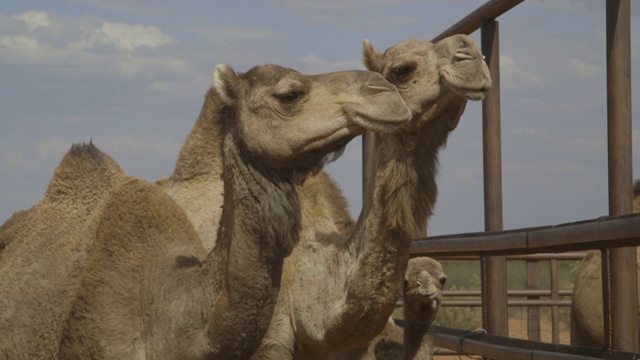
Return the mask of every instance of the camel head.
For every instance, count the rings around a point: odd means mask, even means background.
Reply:
[[[449,122],[448,131],[454,130],[468,100],[482,100],[491,86],[490,74],[483,55],[468,35],[455,35],[434,43],[416,40],[406,40],[388,49],[383,53],[378,52],[367,39],[363,43],[363,62],[367,69],[380,73],[390,82],[396,85],[401,95],[413,113],[411,128],[421,128],[435,118],[439,118],[443,112],[449,112],[453,115],[446,117]]]
[[[405,314],[417,318],[430,318],[438,311],[442,298],[442,291],[447,278],[440,263],[429,257],[417,257],[409,260],[404,282],[404,290]]]
[[[229,118],[236,122],[232,127],[239,133],[236,137],[255,160],[275,169],[310,169],[332,156],[326,155],[339,153],[348,141],[368,130],[389,132],[408,122],[411,116],[410,111],[398,93],[396,87],[388,82],[379,74],[367,71],[347,71],[313,75],[304,75],[294,70],[275,65],[256,66],[243,74],[238,74],[226,65],[218,65],[214,72],[214,90],[221,99]]]

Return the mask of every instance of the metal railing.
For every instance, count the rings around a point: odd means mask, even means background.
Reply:
[[[606,1],[607,107],[608,156],[609,170],[609,217],[562,225],[503,231],[500,108],[499,26],[497,18],[525,0],[490,0],[457,23],[434,38],[433,42],[458,33],[469,34],[481,28],[481,47],[492,76],[492,88],[482,102],[485,233],[451,235],[416,239],[412,247],[412,256],[426,255],[438,258],[442,256],[480,256],[481,268],[482,322],[488,334],[469,334],[461,330],[438,328],[435,345],[461,353],[472,354],[494,359],[529,359],[533,358],[560,359],[586,358],[633,359],[639,350],[637,321],[628,321],[637,316],[637,292],[628,290],[637,288],[636,272],[627,270],[636,268],[635,246],[640,245],[640,215],[630,215],[632,211],[630,42],[630,0],[610,0]],[[507,338],[508,328],[506,270],[506,256],[521,254],[555,253],[598,249],[602,251],[603,310],[605,315],[605,348],[601,349],[547,344],[534,341]],[[366,136],[363,145],[363,170],[366,186],[369,162],[368,155],[373,144]]]
[[[550,308],[551,342],[555,344],[560,344],[560,324],[561,320],[560,307],[570,307],[573,289],[560,289],[558,261],[580,261],[584,256],[586,252],[568,252],[570,253],[556,254],[514,255],[506,257],[507,261],[526,261],[527,284],[526,289],[519,290],[507,289],[507,307],[512,308],[517,307],[526,309],[527,339],[541,341],[543,331],[541,327],[540,307]],[[454,307],[481,307],[481,290],[445,290],[441,308]],[[530,277],[535,277],[538,281],[538,262],[549,262],[549,288],[541,289],[537,280],[533,287],[530,281]],[[478,257],[450,257],[438,259],[452,261],[459,260],[478,260]],[[531,264],[535,265],[535,271],[531,271]]]

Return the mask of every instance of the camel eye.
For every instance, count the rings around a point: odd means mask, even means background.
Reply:
[[[409,75],[415,70],[416,66],[415,64],[402,64],[395,67],[392,70],[393,75],[398,79],[402,79],[407,77]]]
[[[443,275],[443,276],[439,278],[439,281],[442,286],[443,288],[446,282],[447,278],[447,277]]]
[[[284,93],[275,95],[278,99],[280,101],[283,103],[288,104],[292,104],[298,100],[301,96],[301,94],[295,91],[291,91]]]

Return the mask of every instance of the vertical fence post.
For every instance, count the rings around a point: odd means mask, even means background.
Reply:
[[[609,181],[609,215],[620,215],[632,213],[631,122],[631,108],[630,17],[630,0],[607,0],[606,5],[606,19],[607,87],[607,114]],[[605,319],[604,344],[614,349],[635,352],[639,350],[637,315],[638,304],[637,291],[629,291],[637,289],[636,260],[635,247],[603,250],[603,300]],[[610,270],[610,280],[606,271]]]
[[[485,97],[482,108],[483,116],[483,151],[485,231],[498,231],[503,229],[501,158],[500,102],[499,53],[499,27],[497,21],[489,20],[483,20],[481,26],[481,33],[482,51],[485,56],[492,77],[492,88]],[[483,326],[488,332],[499,335],[508,336],[507,288],[506,283],[506,258],[502,256],[491,256],[481,258],[482,304]]]
[[[559,298],[559,292],[558,269],[558,259],[550,259],[549,262],[550,284],[550,299],[553,301],[557,301]],[[560,343],[559,315],[559,309],[558,305],[551,305],[552,331],[552,341],[555,345]]]
[[[541,341],[540,315],[539,306],[527,306],[527,326],[528,340],[537,341]],[[526,280],[527,290],[540,290],[539,277],[539,260],[525,260]],[[541,298],[538,295],[526,297],[530,300],[537,300]]]

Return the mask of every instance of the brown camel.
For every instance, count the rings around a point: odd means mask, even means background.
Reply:
[[[425,223],[435,203],[437,191],[435,183],[438,150],[445,144],[449,132],[455,128],[468,99],[479,100],[490,86],[488,70],[482,56],[471,38],[461,35],[449,38],[435,44],[413,40],[405,41],[380,54],[366,41],[364,52],[365,65],[396,85],[412,112],[412,122],[399,133],[378,139],[378,160],[374,190],[367,195],[360,220],[356,225],[347,210],[347,203],[334,181],[323,171],[307,178],[303,184],[297,186],[302,212],[300,242],[285,261],[281,292],[270,327],[255,358],[280,359],[324,357],[332,352],[365,345],[377,335],[385,325],[401,292],[412,237]],[[223,196],[223,183],[220,177],[220,155],[207,149],[207,144],[220,141],[220,135],[213,126],[199,120],[185,141],[172,176],[158,182],[184,209],[200,234],[206,247],[213,248],[216,239],[206,236],[215,232],[220,214],[219,205]]]
[[[437,316],[442,298],[442,290],[447,278],[440,263],[429,257],[417,257],[409,260],[404,282],[403,296],[404,318],[404,327],[400,327],[390,318],[382,332],[371,342],[365,347],[354,349],[330,356],[332,360],[383,360],[402,359],[425,360],[432,359],[434,348],[433,343]]]
[[[82,276],[80,287],[76,292],[63,329],[59,350],[41,357],[76,358],[208,358],[213,359],[248,358],[256,348],[269,323],[278,292],[283,259],[297,242],[300,222],[299,204],[294,185],[309,171],[316,170],[327,156],[367,129],[392,130],[409,120],[410,113],[395,88],[378,74],[360,71],[304,76],[290,69],[270,65],[255,68],[238,77],[228,66],[217,66],[214,88],[207,94],[201,116],[219,127],[221,141],[210,145],[222,152],[225,195],[217,246],[207,255],[197,233],[183,211],[160,187],[128,176],[110,190],[92,234],[95,242]],[[31,358],[28,344],[18,349],[9,343],[5,352]],[[20,315],[8,314],[9,321]]]
[[[126,177],[113,159],[101,152],[93,144],[72,146],[55,171],[43,200],[29,209],[17,213],[4,223],[0,230],[0,237],[7,245],[0,257],[0,326],[0,359],[43,359],[52,357],[56,350],[64,322],[82,276],[82,270],[93,248],[90,233],[94,231],[96,214],[100,213],[109,190]]]
[[[412,238],[423,228],[435,205],[437,190],[435,182],[438,150],[445,144],[448,135],[456,126],[468,99],[480,100],[490,86],[489,72],[483,58],[470,37],[458,34],[435,44],[413,40],[403,42],[380,54],[366,41],[362,58],[368,69],[378,72],[395,85],[412,112],[412,121],[403,130],[390,134],[373,134],[376,145],[372,185],[364,198],[362,211],[357,223],[352,227],[345,207],[341,208],[344,199],[337,199],[318,185],[327,180],[308,181],[298,190],[302,201],[302,230],[300,242],[285,262],[282,290],[270,328],[254,358],[307,359],[327,357],[329,353],[362,346],[370,341],[382,331],[401,293]]]
[[[604,325],[603,314],[601,254],[600,250],[589,250],[576,271],[576,276],[573,291],[571,310],[571,345],[586,346],[600,347],[604,346]],[[633,193],[634,197],[633,204],[633,211],[636,213],[640,212],[640,180],[636,180],[634,184]],[[636,247],[636,255],[640,260],[640,247]],[[640,289],[640,278],[639,276],[638,287]],[[637,270],[640,273],[640,263]],[[640,297],[640,291],[639,289],[638,294]]]

